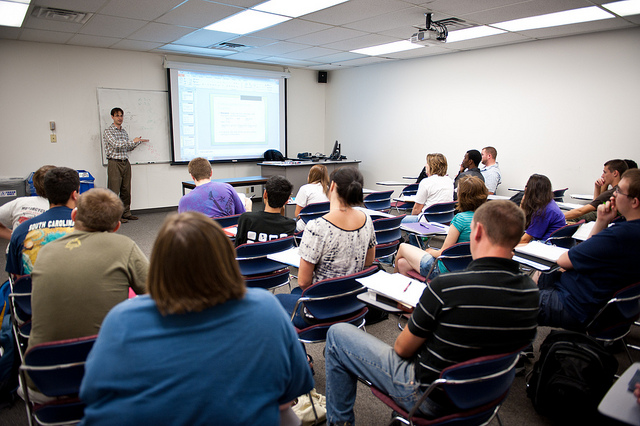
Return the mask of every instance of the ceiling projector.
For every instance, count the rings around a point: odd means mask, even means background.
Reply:
[[[438,21],[432,21],[432,13],[425,13],[426,20],[426,24],[424,28],[416,27],[419,31],[413,34],[410,39],[411,43],[427,46],[431,46],[445,43],[447,38],[448,32],[444,22]]]

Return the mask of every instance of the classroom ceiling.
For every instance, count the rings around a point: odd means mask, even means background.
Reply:
[[[465,22],[448,27],[449,31],[567,10],[599,5],[615,1],[558,0],[352,0],[246,35],[237,35],[206,30],[202,27],[264,2],[260,0],[33,0],[21,28],[0,26],[0,38],[38,42],[207,57],[321,70],[331,70],[482,48],[559,37],[640,26],[640,15],[627,16],[576,24],[502,34],[376,56],[369,56],[350,52],[356,49],[409,39],[418,27],[425,25],[425,12],[432,12],[435,21],[455,17]],[[53,18],[35,17],[39,7],[69,10],[82,13],[77,15],[54,14]]]

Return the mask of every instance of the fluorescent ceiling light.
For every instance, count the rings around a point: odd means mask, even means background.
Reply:
[[[253,32],[290,20],[292,18],[283,16],[251,10],[246,10],[203,28],[209,30],[237,34],[247,34]]]
[[[376,46],[369,47],[355,50],[352,50],[351,53],[355,53],[372,56],[376,56],[381,55],[419,48],[424,47],[420,45],[412,43],[407,40],[399,41]]]
[[[620,16],[626,16],[640,14],[640,0],[624,0],[620,1],[611,3],[603,4],[601,6],[615,13]]]
[[[252,9],[255,10],[277,14],[292,17],[294,18],[333,6],[349,0],[271,0],[253,7]]]
[[[536,16],[497,23],[490,25],[509,31],[521,31],[558,26],[599,20],[611,18],[614,18],[615,16],[595,6],[582,8]]]
[[[474,27],[465,29],[449,32],[446,40],[447,44],[449,43],[484,37],[499,34],[507,32],[500,29],[487,26],[478,26]]]
[[[20,27],[26,15],[29,5],[29,1],[0,1],[0,26]]]

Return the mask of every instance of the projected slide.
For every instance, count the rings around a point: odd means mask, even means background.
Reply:
[[[276,78],[232,75],[175,69],[170,69],[170,86],[173,128],[173,144],[174,162],[188,161],[195,157],[204,157],[214,161],[253,160],[261,159],[266,149],[277,149],[284,153],[284,78]]]

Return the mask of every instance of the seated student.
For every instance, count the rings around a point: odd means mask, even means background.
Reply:
[[[538,293],[535,285],[529,277],[519,273],[519,265],[511,259],[513,249],[518,242],[524,229],[524,214],[514,203],[507,201],[492,201],[484,204],[476,210],[471,227],[471,252],[474,259],[465,272],[454,272],[436,277],[425,290],[407,325],[396,340],[393,347],[349,324],[336,324],[329,329],[325,348],[326,370],[327,418],[329,424],[355,424],[353,408],[356,399],[357,377],[364,378],[389,395],[403,408],[410,410],[433,380],[437,379],[444,368],[473,358],[516,351],[530,343],[535,337],[537,325]],[[434,393],[420,407],[421,415],[432,417],[449,414],[455,409],[441,393]]]
[[[640,257],[640,170],[632,169],[625,172],[616,187],[610,200],[598,206],[596,222],[588,239],[561,255],[557,262],[565,271],[541,275],[538,280],[540,291],[540,310],[539,319],[540,325],[565,328],[572,330],[583,330],[591,319],[617,291],[640,280],[640,270],[634,266]],[[617,215],[617,211],[625,217],[625,221],[608,226]]]
[[[129,297],[129,287],[137,294],[145,293],[148,267],[148,260],[133,240],[126,236],[115,234],[121,225],[119,221],[124,210],[122,202],[114,192],[103,188],[93,188],[79,196],[76,209],[70,214],[75,222],[74,231],[48,244],[40,250],[37,263],[32,273],[32,329],[29,340],[29,347],[42,343],[94,335],[98,333],[101,323],[111,308]]]
[[[294,328],[274,296],[262,289],[246,288],[237,263],[233,246],[218,224],[196,211],[169,216],[161,227],[153,248],[147,284],[150,295],[133,298],[114,307],[105,318],[96,342],[88,358],[79,397],[86,403],[82,424],[162,424],[279,425],[282,410],[289,409],[291,400],[313,389],[312,374]]]
[[[350,167],[343,167],[332,171],[329,194],[331,212],[307,224],[299,248],[299,253],[301,257],[298,278],[299,287],[292,290],[291,294],[278,294],[277,296],[285,308],[291,313],[302,291],[314,283],[325,279],[338,277],[362,271],[373,263],[376,243],[375,231],[370,217],[362,211],[352,208],[363,203],[363,177],[357,169]],[[304,326],[304,320],[300,318],[299,326]]]
[[[457,199],[457,195],[458,185],[460,179],[466,176],[474,176],[479,178],[484,183],[484,177],[477,166],[480,164],[482,158],[481,153],[477,150],[473,149],[466,152],[462,162],[460,168],[458,175],[454,178],[454,198]]]
[[[520,206],[525,213],[526,221],[526,227],[525,232],[521,239],[520,244],[525,244],[534,239],[539,240],[545,240],[556,230],[566,225],[566,223],[563,213],[557,205],[553,198],[553,194],[551,182],[545,175],[533,174],[529,179],[525,187],[524,195],[521,201]]]
[[[46,244],[72,231],[74,225],[71,216],[72,209],[75,208],[80,186],[78,171],[65,167],[56,167],[45,173],[44,180],[44,188],[51,207],[44,213],[22,223],[13,231],[7,255],[6,271],[16,276],[27,275],[31,273],[39,251]]]
[[[263,195],[264,211],[258,212],[245,212],[239,218],[235,245],[238,246],[242,244],[267,241],[293,235],[296,225],[295,220],[284,217],[284,207],[290,197],[293,186],[287,179],[281,176],[271,176],[265,184],[265,189]]]
[[[396,258],[395,271],[407,276],[411,269],[426,277],[434,263],[442,251],[459,242],[468,242],[470,237],[471,224],[475,210],[487,200],[488,191],[483,181],[474,176],[467,176],[460,179],[457,208],[459,212],[455,215],[441,249],[428,248],[424,250],[409,244],[404,243],[399,246]],[[449,272],[439,260],[437,265],[429,278],[433,278],[439,274]]]
[[[310,204],[325,202],[329,201],[328,197],[329,183],[329,176],[326,166],[322,165],[314,165],[310,170],[308,176],[308,183],[300,187],[295,199],[296,204],[295,215],[297,219],[303,208]],[[297,231],[303,231],[305,227],[305,223],[302,219],[298,219],[297,224]]]
[[[442,154],[436,153],[427,155],[426,164],[427,178],[420,182],[416,195],[416,200],[412,210],[411,215],[418,215],[426,208],[434,204],[453,201],[453,181],[446,175],[448,166],[446,157]]]
[[[221,182],[211,182],[212,170],[210,163],[206,158],[198,157],[191,160],[188,165],[188,170],[196,186],[192,191],[185,195],[179,200],[178,211],[180,213],[188,211],[198,211],[210,217],[215,217],[228,216],[243,213],[247,210],[251,211],[251,204],[245,209],[245,202],[251,203],[251,201],[245,197],[241,198],[231,185]]]
[[[501,174],[497,160],[497,150],[493,147],[489,146],[482,149],[481,156],[483,167],[480,171],[484,177],[484,180],[490,195],[495,195],[497,188],[501,183]]]
[[[636,168],[637,170],[638,166],[637,164],[634,160],[630,159],[626,159],[622,160],[627,164],[628,169],[632,169]]]
[[[33,175],[33,183],[37,196],[31,196],[19,197],[1,206],[0,207],[0,238],[10,240],[12,230],[16,229],[18,225],[25,221],[41,214],[49,209],[49,202],[45,195],[44,184],[44,176],[48,170],[55,168],[55,166],[47,165],[39,168]]]
[[[618,184],[622,175],[627,169],[627,163],[623,160],[616,159],[607,161],[604,165],[602,176],[595,182],[594,189],[594,201],[581,207],[564,212],[565,219],[568,221],[577,221],[584,219],[587,221],[593,221],[596,217],[596,210],[598,206],[609,200],[612,195],[615,188]]]

